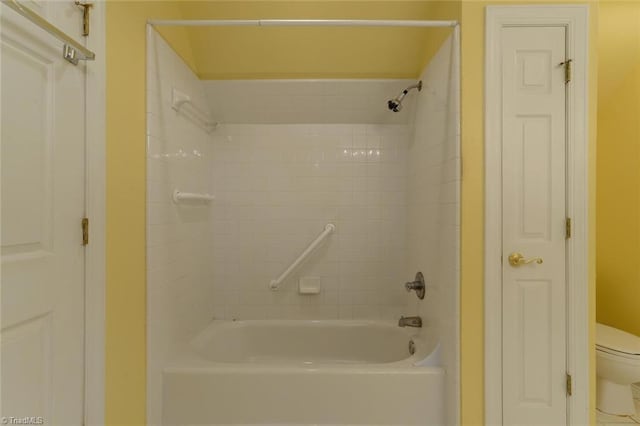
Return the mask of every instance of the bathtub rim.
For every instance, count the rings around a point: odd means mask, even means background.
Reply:
[[[304,327],[314,326],[355,327],[380,327],[388,329],[394,329],[398,327],[394,321],[386,320],[373,320],[359,319],[349,320],[329,319],[291,320],[287,319],[249,320],[222,320],[214,319],[203,328],[193,333],[181,345],[182,349],[164,365],[163,372],[183,372],[208,370],[215,371],[222,370],[241,373],[248,370],[257,371],[290,371],[294,369],[300,371],[313,372],[317,371],[328,372],[361,372],[382,371],[398,373],[405,373],[408,369],[435,370],[444,370],[441,361],[441,344],[429,331],[433,329],[427,326],[420,329],[401,329],[407,336],[408,340],[413,340],[416,344],[416,350],[414,354],[400,360],[389,362],[353,363],[343,364],[327,362],[319,362],[310,364],[279,362],[228,362],[212,360],[202,356],[194,346],[198,341],[212,336],[217,330],[256,326],[282,325]]]

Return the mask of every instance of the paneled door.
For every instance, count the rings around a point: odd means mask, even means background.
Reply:
[[[567,423],[566,366],[566,295],[565,252],[566,188],[566,142],[565,57],[565,27],[506,27],[502,29],[502,227],[502,295],[503,425],[558,425]]]
[[[84,390],[84,254],[81,223],[85,209],[85,64],[74,66],[62,58],[62,44],[3,4],[0,36],[1,48],[1,259],[1,415],[10,423],[25,420],[43,424],[78,425],[83,424]],[[73,2],[24,1],[23,3],[79,40],[80,12]]]

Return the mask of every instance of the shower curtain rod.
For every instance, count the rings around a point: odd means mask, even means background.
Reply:
[[[309,19],[260,19],[258,20],[149,20],[148,24],[156,26],[325,26],[329,27],[334,26],[380,27],[456,27],[459,21],[452,21],[404,20],[348,20],[326,19],[313,20]]]

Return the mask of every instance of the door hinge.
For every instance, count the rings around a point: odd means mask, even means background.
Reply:
[[[566,218],[565,223],[565,238],[567,239],[571,238],[572,234],[572,219],[570,218]]]
[[[78,1],[80,0],[76,0],[75,3],[78,7],[82,9],[83,14],[82,25],[83,23],[82,36],[89,36],[90,30],[90,10],[93,6],[93,3]]]
[[[573,60],[571,59],[567,59],[567,60],[559,64],[564,67],[565,71],[565,84],[568,84],[572,79],[572,64]]]
[[[84,246],[88,245],[89,241],[89,219],[85,217],[85,218],[82,219],[82,245]]]
[[[572,396],[572,377],[571,375],[567,373],[566,376],[566,392],[568,396]]]

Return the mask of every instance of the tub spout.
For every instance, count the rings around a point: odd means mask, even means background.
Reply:
[[[422,320],[419,316],[415,316],[407,317],[401,316],[401,317],[398,322],[398,326],[403,327],[407,326],[421,328],[422,326]]]

